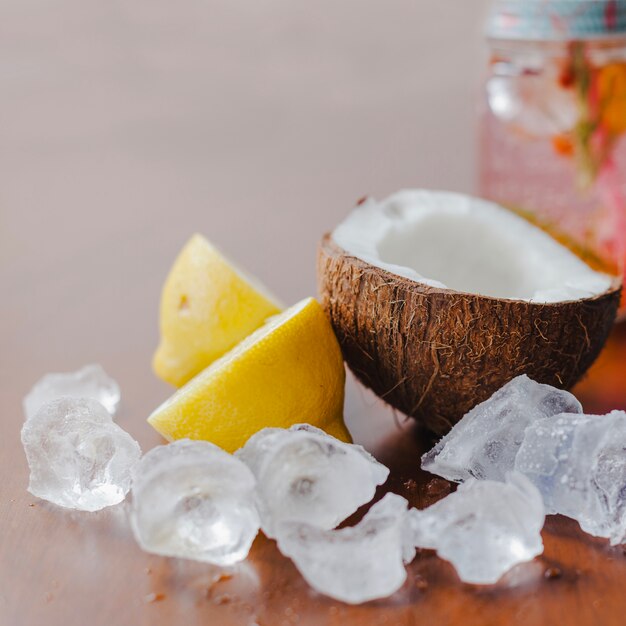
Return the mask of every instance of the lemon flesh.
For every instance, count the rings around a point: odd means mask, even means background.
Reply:
[[[319,303],[314,298],[308,298],[272,318],[221,358],[214,362],[180,389],[148,418],[149,423],[168,440],[186,438],[208,440],[230,452],[237,450],[256,432],[266,427],[288,427],[297,423],[309,423],[344,441],[352,441],[343,419],[345,373],[341,351],[332,328]]]
[[[187,243],[179,254],[167,278],[162,291],[160,310],[160,326],[161,340],[153,359],[153,369],[160,378],[176,386],[181,386],[263,324],[267,318],[279,312],[281,308],[274,299],[262,287],[246,276],[231,263],[201,235],[195,234]]]

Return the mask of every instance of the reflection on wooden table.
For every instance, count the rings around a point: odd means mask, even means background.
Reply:
[[[575,387],[574,392],[580,399],[586,412],[602,414],[614,409],[626,409],[626,321],[616,325],[605,347],[585,378]]]

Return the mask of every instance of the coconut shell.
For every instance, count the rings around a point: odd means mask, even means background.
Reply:
[[[597,357],[607,338],[615,319],[621,288],[617,279],[605,294],[583,300],[544,304],[494,298],[428,286],[391,273],[350,255],[326,235],[320,244],[318,256],[318,284],[321,301],[339,340],[345,360],[358,379],[389,404],[419,421],[435,433],[444,434],[468,411],[517,375],[524,374],[539,382],[566,389],[574,385]]]

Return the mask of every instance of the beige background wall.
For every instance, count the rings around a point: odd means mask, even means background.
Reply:
[[[2,360],[2,375],[14,375],[21,366],[28,382],[45,370],[81,365],[66,358],[68,342],[81,347],[85,360],[106,360],[108,354],[131,350],[149,381],[148,356],[156,340],[156,310],[161,282],[177,250],[193,231],[201,231],[261,278],[287,302],[314,292],[315,242],[365,193],[384,195],[406,185],[470,190],[473,186],[475,107],[481,67],[483,0],[181,0],[1,0],[0,11],[0,277],[9,296],[3,304],[7,318],[0,348],[12,358]],[[13,338],[21,333],[32,338],[27,346]]]

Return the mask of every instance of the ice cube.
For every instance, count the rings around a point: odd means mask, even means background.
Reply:
[[[563,412],[582,413],[582,406],[572,394],[532,380],[524,374],[511,380],[489,398],[469,411],[436,446],[422,457],[422,468],[428,471],[453,481],[461,482],[470,478],[497,480],[504,480],[505,474],[513,469],[516,454],[522,442],[526,427],[532,423]]]
[[[101,366],[97,364],[92,364],[84,367],[74,372],[64,373],[51,373],[44,376],[35,384],[23,401],[23,407],[26,418],[33,417],[43,404],[62,397],[85,398],[91,398],[101,403],[111,415],[115,414],[120,400],[120,390],[118,385],[113,379],[109,377]]]
[[[388,493],[381,501],[371,507],[370,511],[356,526],[335,530],[325,530],[305,522],[281,522],[276,525],[278,547],[283,554],[291,558],[305,579],[316,591],[347,603],[355,604],[389,596],[402,586],[406,578],[404,563],[412,560],[415,553],[408,530],[407,501],[398,495]],[[336,481],[342,480],[338,475]]]
[[[424,510],[411,509],[409,515],[414,544],[422,548],[434,549],[440,557],[452,563],[462,581],[475,584],[491,584],[496,582],[513,566],[532,559],[544,551],[540,533],[545,519],[543,502],[537,489],[522,475],[512,472],[506,476],[506,482],[468,480],[453,493]]]
[[[133,471],[132,492],[132,504],[130,510],[131,525],[136,539],[144,550],[161,555],[186,558],[221,565],[230,565],[246,558],[259,529],[259,516],[254,503],[255,478],[246,464],[209,442],[182,439],[170,444],[157,447],[147,453]]]
[[[122,502],[130,487],[130,471],[141,455],[139,445],[132,437],[112,421],[111,414],[98,402],[89,398],[61,398],[43,405],[35,415],[27,419],[22,428],[21,436],[30,469],[29,491],[34,495],[63,507],[92,511]]]
[[[326,530],[335,527],[361,505],[371,501],[377,486],[386,480],[389,470],[358,445],[344,443],[309,425],[296,425],[288,429],[266,428],[251,437],[243,448],[236,452],[237,456],[249,466],[258,481],[257,504],[261,516],[262,528],[267,536],[274,537],[276,524],[282,521],[302,521]]]
[[[514,75],[502,75],[502,70],[508,66],[504,63],[499,63],[499,74],[489,79],[486,86],[489,106],[495,117],[507,123],[524,135],[532,137],[547,137],[570,131],[577,121],[578,109],[572,90],[561,88],[558,77],[542,68],[542,72],[531,72]]]
[[[609,538],[612,545],[626,542],[626,411],[614,411],[604,416],[563,414],[532,424],[528,428],[516,458],[515,467],[529,478],[541,492],[548,513],[561,513],[578,521],[583,530],[593,535]]]

